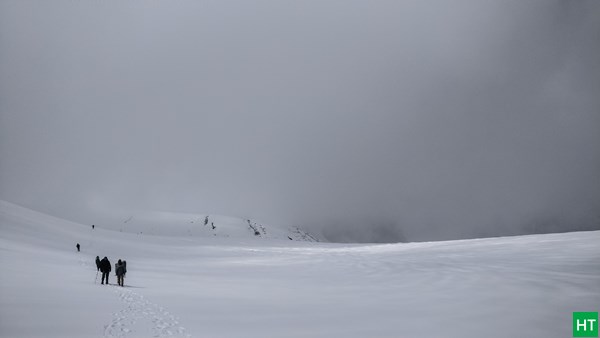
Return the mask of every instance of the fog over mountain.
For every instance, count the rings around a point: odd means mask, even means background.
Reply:
[[[6,0],[0,1],[0,199],[88,224],[118,222],[137,210],[219,214],[299,226],[323,234],[328,240],[381,242],[435,240],[600,228],[600,2],[596,1],[243,1],[28,1]]]

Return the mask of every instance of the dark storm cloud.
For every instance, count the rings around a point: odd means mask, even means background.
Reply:
[[[87,223],[134,209],[221,213],[303,226],[322,231],[330,239],[342,241],[386,241],[440,239],[600,228],[600,57],[600,6],[597,1],[467,1],[430,3],[403,1],[314,1],[144,2],[3,1],[0,5],[0,198]]]

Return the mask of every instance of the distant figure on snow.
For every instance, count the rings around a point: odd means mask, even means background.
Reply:
[[[78,252],[80,252],[80,244],[78,243],[77,242],[76,247]]]
[[[125,264],[119,259],[117,264],[115,266],[115,270],[117,278],[118,284],[120,286],[124,286],[124,281],[123,281],[126,270],[125,268]]]
[[[97,271],[100,271],[101,263],[100,258],[99,260],[99,255],[98,257],[97,255],[96,260]]]
[[[92,229],[96,228],[95,227],[95,225],[92,225]]]
[[[104,280],[106,279],[106,283],[108,286],[108,280],[109,274],[111,271],[111,264],[107,257],[105,257],[101,260],[100,265],[100,270],[102,273],[102,280],[101,284],[104,284]]]

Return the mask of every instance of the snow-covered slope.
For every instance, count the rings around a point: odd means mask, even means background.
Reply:
[[[319,241],[318,237],[307,232],[297,227],[286,227],[266,225],[252,220],[226,216],[168,212],[146,211],[132,213],[118,221],[107,224],[98,225],[98,227],[130,233],[163,236],[214,237],[224,237],[245,238],[252,237],[259,238],[306,241]]]
[[[123,232],[81,225],[54,218],[0,201],[0,337],[419,337],[570,337],[572,311],[598,311],[600,307],[600,232],[586,232],[443,242],[376,245],[347,245],[241,237],[165,236]],[[112,263],[121,258],[129,262],[125,288],[95,284],[96,270],[93,262],[96,255],[109,257]],[[79,254],[74,247],[77,242],[83,246]]]

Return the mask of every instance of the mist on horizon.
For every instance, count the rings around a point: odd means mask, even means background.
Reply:
[[[339,242],[388,242],[435,240],[600,229],[600,1],[433,1],[226,1],[128,2],[19,1],[0,1],[0,199],[83,223],[116,222],[136,210],[221,214],[302,227]]]

